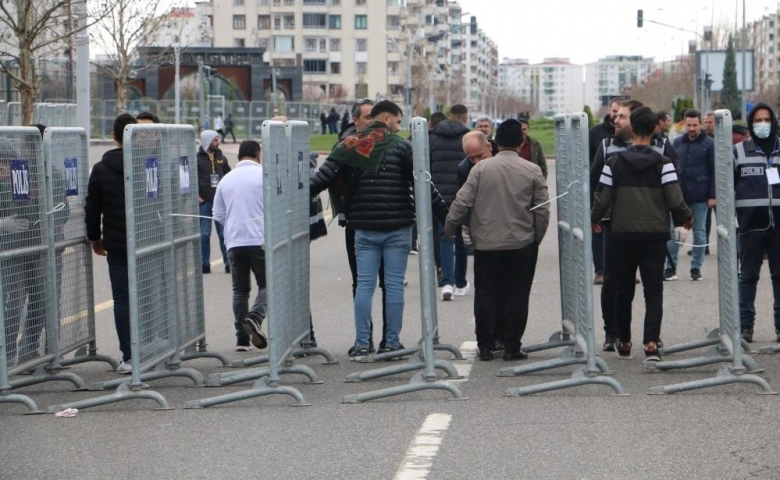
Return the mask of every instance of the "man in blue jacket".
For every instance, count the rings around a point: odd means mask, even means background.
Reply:
[[[690,207],[693,213],[693,242],[691,266],[690,272],[691,280],[697,281],[702,279],[701,269],[703,262],[706,240],[706,219],[708,208],[715,207],[714,158],[714,142],[702,128],[701,113],[694,109],[688,109],[684,115],[684,122],[686,134],[675,139],[673,144],[677,157],[678,173],[686,204]],[[678,258],[679,246],[675,239],[670,239],[667,244],[671,260],[667,265],[663,278],[668,281],[677,279],[676,268]]]
[[[780,162],[780,143],[775,112],[766,104],[758,103],[748,117],[748,127],[751,137],[734,147],[735,189],[735,203],[738,226],[739,257],[740,263],[739,294],[740,321],[742,338],[752,343],[756,313],[755,304],[756,288],[764,256],[768,257],[774,300],[774,322],[777,342],[780,342],[780,178],[777,173]]]

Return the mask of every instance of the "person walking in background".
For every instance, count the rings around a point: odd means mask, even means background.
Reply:
[[[325,110],[321,110],[320,116],[321,130],[321,134],[324,135],[327,133],[328,123],[327,116]]]
[[[204,130],[200,137],[201,143],[197,153],[199,199],[200,231],[201,237],[202,271],[205,274],[211,273],[210,256],[210,242],[212,222],[212,211],[214,197],[219,181],[231,170],[228,161],[219,148],[220,139],[218,132],[211,130]],[[224,241],[223,226],[220,222],[215,222],[215,225],[226,273],[230,273],[230,265]]]
[[[470,131],[466,126],[468,122],[468,110],[464,105],[456,104],[451,108],[449,119],[439,122],[432,131],[429,140],[431,181],[437,186],[445,202],[448,206],[454,200],[458,190],[458,166],[465,156],[462,139],[464,135]],[[456,271],[457,264],[464,266],[468,261],[461,259],[460,263],[455,260],[455,243],[453,238],[447,238],[444,234],[444,226],[442,222],[437,228],[439,243],[442,273],[439,282],[441,301],[450,301],[456,296],[462,296],[468,293],[470,286],[467,281],[465,269]],[[460,254],[467,255],[467,251]]]
[[[600,223],[607,210],[611,208],[611,248],[614,258],[616,285],[615,313],[618,337],[615,347],[619,358],[631,358],[631,335],[632,305],[636,286],[635,279],[638,267],[642,281],[646,306],[643,340],[647,360],[659,361],[659,343],[663,311],[663,269],[669,230],[670,213],[677,228],[690,229],[692,213],[684,201],[673,162],[650,147],[658,119],[649,107],[640,106],[632,111],[629,118],[632,134],[632,144],[625,149],[607,158],[594,196],[591,219],[594,231],[601,231]]]
[[[236,143],[236,138],[234,134],[234,127],[235,123],[234,121],[233,114],[229,113],[224,123],[224,132],[222,136],[222,141],[224,141],[229,134],[231,136],[233,143]]]
[[[748,116],[748,127],[750,138],[734,146],[735,204],[737,217],[740,267],[739,282],[739,300],[741,335],[748,343],[753,341],[756,312],[755,301],[757,286],[764,256],[768,259],[774,302],[773,312],[776,340],[780,343],[780,206],[777,202],[780,197],[780,177],[777,172],[780,161],[780,141],[776,115],[769,105],[758,102]]]
[[[224,226],[224,235],[229,261],[232,282],[234,323],[237,341],[237,351],[248,351],[250,341],[257,348],[262,349],[267,347],[267,338],[262,331],[262,323],[267,314],[264,238],[264,219],[263,172],[261,162],[261,149],[259,143],[253,140],[246,140],[239,145],[238,162],[234,169],[226,173],[217,186],[213,202],[213,219]],[[248,303],[251,290],[251,275],[255,280],[258,291],[251,309]]]
[[[131,356],[129,285],[127,258],[126,208],[125,203],[123,153],[123,135],[125,126],[138,123],[132,115],[126,113],[118,115],[113,123],[112,136],[117,147],[106,152],[100,161],[92,169],[88,184],[88,191],[84,207],[87,238],[91,241],[93,252],[97,255],[106,256],[114,306],[114,319],[122,360],[116,372],[123,374],[132,374]]]
[[[223,121],[221,113],[217,114],[216,118],[214,120],[214,129],[222,138],[223,141],[224,139],[224,121]]]
[[[523,141],[522,126],[517,120],[509,119],[497,127],[496,140],[500,150],[496,156],[486,161],[479,161],[472,169],[465,184],[458,192],[447,217],[444,229],[446,235],[453,237],[458,227],[463,224],[470,212],[470,231],[474,249],[474,274],[475,286],[474,311],[479,359],[485,361],[492,361],[495,344],[495,333],[500,331],[505,348],[503,359],[507,361],[527,358],[527,354],[521,350],[522,338],[527,323],[529,300],[538,254],[538,248],[546,233],[550,216],[547,185],[538,166],[521,159],[518,152]],[[482,156],[488,153],[485,144]]]
[[[340,117],[335,108],[336,107],[331,107],[330,112],[327,117],[327,122],[330,134],[338,134],[338,124]]]
[[[340,131],[344,131],[350,125],[351,121],[350,115],[348,110],[344,110],[343,115],[341,121],[341,126]]]
[[[521,118],[520,121],[523,131],[523,143],[520,148],[520,156],[525,159],[539,166],[545,179],[547,179],[548,171],[546,159],[540,143],[529,135],[529,122],[527,118]]]
[[[700,111],[690,108],[684,114],[686,134],[675,139],[673,144],[677,157],[678,174],[686,204],[690,207],[693,213],[693,242],[690,275],[692,281],[702,280],[701,268],[704,260],[706,237],[706,220],[708,209],[715,206],[714,142],[702,128]],[[677,241],[670,239],[667,245],[669,252],[669,260],[664,276],[666,281],[677,280],[676,267],[679,266],[678,259],[679,246]]]

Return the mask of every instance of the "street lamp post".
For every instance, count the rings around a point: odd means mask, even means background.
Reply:
[[[745,4],[745,0],[743,0],[742,3],[743,10],[742,15],[743,19],[742,40],[742,58],[741,75],[742,79],[741,86],[741,117],[742,121],[747,121],[747,113],[746,84],[746,45],[747,41],[746,36],[746,20],[745,16],[746,12]]]

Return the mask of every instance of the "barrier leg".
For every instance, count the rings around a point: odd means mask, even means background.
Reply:
[[[413,377],[409,384],[368,392],[348,395],[344,396],[342,403],[359,403],[397,395],[426,390],[444,390],[450,393],[456,400],[463,400],[467,399],[455,385],[445,381],[436,381],[430,382],[425,380],[422,371]]]
[[[413,371],[424,369],[426,365],[420,362],[412,362],[404,364],[391,366],[349,374],[345,382],[352,383],[359,382],[398,374]],[[455,367],[450,363],[444,360],[437,360],[434,360],[434,368],[445,372],[450,379],[457,379],[462,378]]]
[[[270,369],[264,368],[262,369],[254,369],[247,372],[228,374],[219,373],[210,375],[208,379],[208,386],[225,386],[255,380],[266,377],[270,375]],[[278,371],[279,374],[300,374],[308,377],[310,383],[319,384],[323,383],[312,369],[306,365],[281,366]]]
[[[562,347],[567,347],[575,345],[575,341],[572,335],[561,331],[557,331],[550,336],[547,342],[522,347],[522,350],[527,353],[542,351],[544,350]]]
[[[72,358],[64,359],[60,359],[60,365],[64,367],[88,362],[97,361],[108,363],[111,367],[112,371],[116,371],[119,365],[119,364],[116,360],[109,356],[97,354],[97,349],[91,344],[89,347],[85,346],[78,349]]]
[[[297,347],[292,350],[292,356],[298,358],[308,356],[321,356],[326,359],[323,365],[336,365],[340,363],[335,358],[328,350],[320,347]]]
[[[184,408],[205,408],[217,405],[255,398],[256,397],[275,394],[282,394],[292,396],[296,402],[296,406],[310,406],[306,402],[303,396],[297,389],[287,386],[269,386],[265,378],[260,378],[254,384],[251,389],[209,398],[191,401],[187,402]]]
[[[705,388],[736,383],[747,383],[757,385],[761,390],[760,394],[776,395],[766,380],[756,375],[741,375],[733,373],[728,366],[719,370],[715,377],[669,385],[652,387],[648,393],[652,395],[670,394],[697,389]]]
[[[241,360],[235,361],[230,364],[231,367],[235,368],[251,366],[263,364],[269,362],[269,355],[265,354],[260,356],[248,359]]]
[[[13,379],[8,384],[13,388],[18,388],[53,381],[65,381],[73,384],[76,390],[86,390],[87,387],[84,381],[76,374],[69,372],[61,372],[57,370],[51,370],[44,366],[38,366],[30,377]]]
[[[29,397],[25,395],[7,393],[9,392],[5,391],[0,393],[0,403],[20,403],[24,405],[28,408],[28,414],[39,414],[44,412],[40,410],[35,402]]]
[[[569,379],[529,386],[525,387],[509,388],[505,390],[504,395],[505,397],[521,396],[550,391],[568,388],[585,385],[603,385],[611,387],[618,396],[628,396],[621,384],[611,377],[597,376],[589,376],[585,374],[585,368],[578,368]]]
[[[684,343],[670,346],[658,349],[661,355],[666,355],[705,347],[719,344],[721,342],[720,337],[720,330],[717,328],[709,332],[705,340]]]
[[[70,408],[83,409],[120,402],[125,400],[144,399],[148,399],[157,402],[160,410],[168,410],[172,409],[165,398],[160,394],[154,391],[139,389],[132,389],[128,383],[124,383],[119,386],[114,394],[79,401],[70,403],[50,406],[47,410],[50,413],[55,413],[62,410]]]

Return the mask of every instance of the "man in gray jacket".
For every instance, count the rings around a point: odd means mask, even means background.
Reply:
[[[540,167],[521,158],[519,152],[523,139],[521,124],[516,119],[504,121],[497,129],[496,138],[500,153],[488,161],[480,162],[474,166],[451,206],[444,228],[445,234],[451,238],[470,212],[471,237],[474,249],[474,270],[475,294],[474,307],[479,358],[484,361],[492,360],[494,340],[503,341],[505,346],[504,361],[528,358],[521,350],[521,340],[527,323],[529,299],[540,244],[546,232],[549,222],[548,190]],[[504,338],[494,338],[494,332],[501,332]]]

